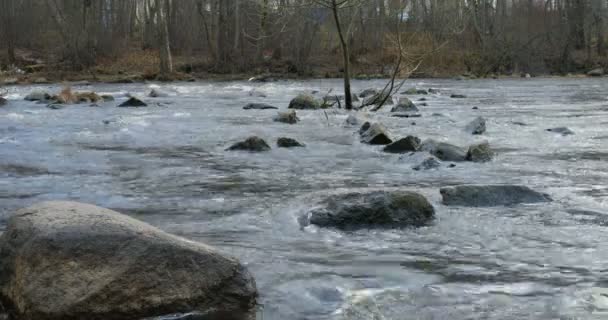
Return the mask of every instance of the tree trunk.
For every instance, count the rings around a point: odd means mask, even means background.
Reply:
[[[350,74],[349,51],[348,44],[343,33],[341,25],[338,11],[339,9],[337,5],[336,0],[332,0],[332,10],[341,45],[343,55],[344,73],[344,85],[345,103],[345,107],[348,111],[352,109],[352,100],[350,84]]]
[[[173,71],[172,57],[171,55],[169,34],[168,21],[169,16],[170,12],[170,0],[163,0],[163,4],[156,4],[159,6],[160,14],[158,15],[159,19],[160,47],[160,74],[161,78],[167,79]]]

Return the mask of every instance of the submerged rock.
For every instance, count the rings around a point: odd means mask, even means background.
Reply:
[[[365,228],[391,228],[414,227],[426,225],[434,219],[435,212],[433,207],[424,196],[414,192],[402,191],[387,192],[382,190],[368,193],[350,193],[331,197],[322,203],[322,208],[312,210],[308,215],[308,223],[324,227],[331,227],[346,230],[353,230]]]
[[[446,187],[440,189],[444,204],[450,206],[482,207],[503,206],[507,206],[525,203],[533,203],[548,202],[552,200],[548,195],[535,191],[525,186],[511,185],[460,185],[462,186]]]
[[[101,98],[104,99],[102,100],[107,102],[109,101],[113,101],[116,99],[111,95],[101,95]]]
[[[103,98],[94,92],[79,92],[74,94],[78,103],[90,103],[103,102]]]
[[[394,113],[390,115],[392,116],[390,117],[407,118],[419,118],[423,116],[421,114],[411,113]]]
[[[281,148],[286,148],[301,147],[305,147],[305,145],[301,143],[294,139],[285,137],[282,137],[277,140],[277,146]]]
[[[546,131],[557,133],[558,133],[564,136],[570,135],[574,135],[574,132],[568,128],[566,127],[556,127],[558,128],[554,128],[546,129]]]
[[[373,123],[375,124],[370,125],[368,129],[361,134],[361,141],[368,144],[375,145],[386,145],[392,143],[392,140],[389,136],[386,129],[382,124],[378,123]]]
[[[118,106],[119,107],[147,107],[147,104],[142,101],[139,99],[134,97],[130,97],[129,99]]]
[[[154,98],[160,98],[169,97],[169,94],[166,92],[162,90],[157,88],[153,88],[148,95],[149,97]]]
[[[276,107],[268,104],[262,103],[249,103],[242,108],[245,110],[260,110],[275,109],[279,109]]]
[[[462,94],[453,94],[450,96],[451,98],[460,99],[467,98],[467,96]]]
[[[434,141],[429,139],[423,142],[420,147],[420,150],[426,151],[443,161],[452,161],[457,162],[466,160],[466,151],[459,147],[451,144]]]
[[[301,94],[299,95],[293,99],[291,101],[288,108],[291,109],[319,109],[321,106],[320,102],[315,99],[314,96],[307,94]]]
[[[383,150],[384,152],[393,153],[401,153],[414,152],[419,149],[421,140],[417,137],[411,136],[406,137],[396,141],[386,146]]]
[[[361,127],[359,130],[359,134],[362,135],[371,127],[371,123],[369,122],[365,122]]]
[[[486,120],[482,117],[477,117],[471,122],[466,126],[466,131],[474,135],[480,135],[486,132]]]
[[[283,112],[278,112],[278,113],[273,119],[273,121],[278,122],[280,122],[290,124],[295,124],[301,120],[298,118],[295,110],[289,110],[291,111]]]
[[[430,156],[425,159],[419,164],[412,167],[413,170],[418,171],[429,170],[438,168],[441,166],[441,162],[435,157],[434,156]]]
[[[429,88],[428,91],[430,94],[438,94],[441,92],[437,89]]]
[[[470,146],[466,156],[466,161],[479,162],[488,162],[492,160],[494,156],[494,153],[490,146],[488,142],[484,142],[482,143]]]
[[[217,314],[223,313],[234,315],[234,319],[248,319],[256,304],[257,292],[255,281],[245,267],[233,258],[225,256],[209,246],[168,234],[147,224],[110,210],[90,205],[72,202],[46,202],[20,210],[9,220],[7,229],[0,239],[0,298],[5,309],[17,319],[65,320],[90,319],[109,319],[122,320],[161,316],[166,314],[194,312]]]
[[[67,107],[68,106],[64,104],[52,103],[50,105],[49,103],[46,107],[53,110],[58,110],[63,109]]]
[[[345,121],[345,125],[348,126],[355,126],[359,124],[359,119],[354,115],[350,114]]]
[[[47,101],[51,99],[51,95],[49,93],[42,91],[33,91],[24,98],[24,100],[29,101]]]
[[[8,102],[4,97],[0,96],[0,106],[3,106],[7,104]]]
[[[229,147],[226,151],[242,151],[259,152],[268,151],[272,148],[262,139],[256,136],[251,136],[244,141],[238,142]]]
[[[429,92],[423,89],[411,88],[407,90],[401,93],[401,94],[412,95],[427,95]]]
[[[391,112],[419,112],[419,110],[416,106],[410,99],[403,97],[401,99],[400,97],[398,104],[391,109]]]

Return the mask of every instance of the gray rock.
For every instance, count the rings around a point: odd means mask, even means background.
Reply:
[[[362,91],[359,95],[360,98],[365,98],[376,95],[379,93],[379,90],[372,88],[368,89],[366,89]]]
[[[130,97],[129,99],[118,106],[119,107],[147,107],[147,104],[142,101],[139,99],[134,97]]]
[[[321,204],[321,208],[313,210],[308,214],[309,223],[324,227],[331,227],[346,230],[353,230],[365,228],[397,228],[425,226],[433,220],[435,212],[433,207],[426,198],[417,193],[402,191],[387,192],[382,190],[368,193],[349,193],[330,197]]]
[[[301,120],[298,118],[295,110],[289,110],[291,111],[283,112],[278,112],[278,113],[273,119],[273,121],[278,122],[280,122],[290,124],[295,124]]]
[[[301,143],[296,140],[291,138],[282,137],[277,140],[277,146],[281,148],[286,148],[301,147],[305,147],[305,145]]]
[[[450,206],[481,207],[504,206],[508,206],[525,203],[538,203],[551,201],[551,198],[547,195],[533,190],[525,186],[509,185],[462,185],[458,186],[441,188],[440,192],[442,196],[444,204]]]
[[[568,128],[566,127],[556,127],[558,128],[554,128],[546,129],[546,131],[547,131],[555,133],[558,133],[564,136],[570,135],[574,135],[574,132]]]
[[[102,100],[107,102],[111,101],[113,101],[116,99],[111,95],[101,95]]]
[[[421,145],[420,150],[429,152],[432,155],[443,161],[454,161],[452,162],[466,161],[466,151],[459,147],[451,144],[439,142],[430,139],[425,141]]]
[[[362,135],[371,127],[371,123],[369,122],[365,122],[361,127],[359,130],[359,134]]]
[[[417,100],[419,101],[427,101],[428,99],[424,97],[423,97],[419,99]]]
[[[430,94],[438,94],[441,92],[437,89],[430,88],[428,91]]]
[[[387,145],[393,142],[392,141],[388,134],[386,128],[382,124],[378,123],[373,123],[361,136],[361,142],[373,145]]]
[[[400,97],[398,104],[391,109],[391,112],[419,112],[419,110],[416,106],[410,99],[403,97],[401,99]]]
[[[315,99],[312,95],[304,94],[300,94],[291,101],[288,108],[291,109],[318,109],[321,107],[321,103]]]
[[[451,98],[460,99],[467,98],[467,96],[462,94],[453,94],[450,96]]]
[[[421,171],[435,169],[440,167],[441,163],[437,158],[433,156],[429,156],[419,164],[411,168],[416,171]]]
[[[4,97],[0,96],[0,106],[3,106],[7,104],[8,102]]]
[[[466,131],[474,135],[480,135],[486,132],[486,120],[482,117],[477,117],[471,122],[466,126]]]
[[[401,94],[412,95],[427,95],[428,93],[427,91],[423,89],[411,88],[407,90],[401,93]]]
[[[276,107],[268,104],[262,103],[249,103],[242,108],[245,110],[260,110],[275,109],[279,109]]]
[[[360,121],[359,120],[355,115],[350,114],[345,121],[345,125],[350,126],[354,126],[358,125]]]
[[[265,98],[268,96],[265,93],[254,89],[248,92],[249,96],[256,97]]]
[[[592,70],[591,70],[586,74],[589,76],[596,77],[600,77],[604,75],[605,71],[603,68],[597,68]]]
[[[42,91],[33,91],[24,98],[24,100],[29,101],[46,101],[50,100],[51,96],[49,93]]]
[[[488,162],[492,160],[494,156],[494,152],[491,148],[488,142],[484,142],[479,144],[473,145],[469,147],[466,158],[467,161],[478,162]]]
[[[166,92],[162,90],[157,88],[153,88],[150,92],[148,96],[152,98],[162,98],[169,97],[169,94]]]
[[[390,115],[392,116],[390,117],[407,118],[419,118],[423,116],[421,114],[411,113],[394,113]]]
[[[137,319],[175,313],[197,312],[211,314],[225,313],[235,315],[233,319],[249,319],[256,304],[257,292],[255,281],[245,267],[233,258],[225,256],[209,246],[168,234],[149,225],[116,212],[90,205],[71,202],[46,202],[20,210],[9,220],[7,229],[0,239],[0,299],[6,309],[18,319],[63,320],[92,319],[113,319],[118,320]]]
[[[45,106],[48,108],[54,110],[59,110],[63,109],[67,107],[67,105],[63,104],[52,103]]]
[[[268,151],[272,148],[262,139],[256,136],[251,136],[244,141],[238,142],[229,147],[226,151],[242,151],[259,152]]]
[[[412,136],[407,136],[406,138],[400,139],[384,147],[383,151],[390,153],[402,153],[413,152],[417,151],[420,147],[421,140],[419,138]]]

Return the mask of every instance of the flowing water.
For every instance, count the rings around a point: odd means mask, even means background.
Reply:
[[[111,208],[145,221],[168,232],[210,244],[243,261],[256,277],[261,297],[260,318],[266,320],[311,319],[605,319],[608,315],[608,168],[608,81],[600,79],[516,79],[463,81],[441,80],[410,80],[404,87],[437,88],[442,93],[427,95],[428,106],[421,108],[422,118],[391,118],[388,107],[376,113],[358,112],[358,118],[383,122],[394,137],[414,135],[464,146],[486,140],[499,152],[493,163],[459,163],[451,169],[446,162],[439,170],[415,171],[411,169],[423,158],[382,153],[380,148],[359,143],[357,128],[343,125],[348,113],[342,110],[297,111],[302,121],[295,125],[272,122],[275,110],[241,110],[247,102],[266,102],[285,109],[291,98],[302,91],[340,91],[341,80],[289,81],[261,84],[243,82],[106,85],[73,88],[117,96],[117,101],[104,103],[99,108],[79,105],[56,111],[21,99],[34,88],[58,92],[59,86],[8,87],[10,104],[0,109],[0,232],[12,210],[45,200],[70,199]],[[346,233],[313,227],[300,228],[297,218],[331,193],[398,188],[417,191],[428,197],[437,210],[437,221],[425,228],[396,230],[364,230]],[[522,184],[551,195],[556,200],[550,204],[487,208],[443,207],[438,190],[442,186],[470,183],[490,184],[507,183]],[[224,151],[230,144],[254,134],[260,136],[273,146],[270,152],[256,154]],[[143,96],[154,86],[170,92],[167,98],[146,99],[153,106],[139,109],[115,108],[128,93]],[[488,120],[488,133],[475,137],[463,131],[466,124],[480,114]],[[274,147],[277,138],[284,136],[298,139],[308,147],[287,150]],[[384,81],[354,81],[355,90],[384,86]],[[567,126],[576,133],[565,137],[544,129]],[[452,93],[468,95],[465,99],[450,99]]]

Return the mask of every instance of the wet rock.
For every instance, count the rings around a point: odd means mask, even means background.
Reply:
[[[401,93],[401,94],[412,95],[427,95],[428,93],[427,91],[423,89],[411,88],[407,90]]]
[[[376,94],[368,97],[364,99],[361,106],[364,107],[366,106],[377,105],[381,104],[384,100],[384,105],[390,105],[394,104],[393,98],[389,95],[387,98],[387,94],[379,93]]]
[[[423,98],[418,99],[418,101],[427,101],[427,98],[423,97]]]
[[[417,137],[411,136],[406,137],[398,140],[384,147],[383,151],[390,153],[402,153],[413,152],[417,151],[420,147],[421,140]]]
[[[450,96],[451,98],[460,99],[467,98],[467,96],[462,94],[453,94]]]
[[[418,105],[424,107],[428,106],[428,104],[424,102],[422,103],[421,103]]]
[[[291,109],[319,109],[321,106],[320,102],[315,99],[312,95],[305,94],[301,94],[299,95],[293,99],[291,101],[288,108]]]
[[[265,93],[258,90],[252,89],[249,93],[248,92],[249,96],[256,97],[265,98],[268,96]]]
[[[386,129],[381,123],[375,123],[370,125],[370,126],[361,136],[361,142],[373,145],[387,145],[393,142],[392,141],[388,134]]]
[[[391,109],[391,112],[419,112],[419,110],[416,106],[410,99],[403,97],[401,99],[400,97],[398,104]]]
[[[574,132],[568,128],[566,127],[558,127],[554,128],[546,129],[546,131],[556,133],[558,133],[564,136],[570,135],[574,135]]]
[[[63,109],[67,107],[68,106],[64,104],[52,103],[53,104],[48,104],[46,107],[53,110],[59,110]]]
[[[426,151],[443,161],[451,161],[455,162],[466,161],[466,151],[459,147],[451,144],[434,141],[429,139],[423,142],[420,147],[420,151]]]
[[[116,99],[111,95],[101,95],[101,98],[104,99],[102,100],[107,102],[109,101],[113,101]]]
[[[24,100],[29,101],[46,101],[50,100],[51,96],[49,93],[42,91],[33,91],[24,98]]]
[[[437,89],[430,88],[429,90],[428,88],[428,92],[431,94],[438,94],[441,92]]]
[[[320,226],[336,228],[344,230],[353,230],[365,228],[398,228],[424,226],[431,222],[434,218],[435,212],[433,207],[424,196],[417,193],[402,191],[387,192],[382,190],[368,193],[352,193],[334,196],[324,201],[319,209],[312,210],[308,215],[308,223]]]
[[[362,135],[371,127],[371,123],[369,122],[365,122],[361,127],[359,130],[359,134]]]
[[[234,319],[248,319],[256,303],[257,291],[254,279],[244,266],[235,259],[225,256],[209,246],[168,234],[147,224],[113,211],[90,205],[71,202],[46,202],[20,210],[9,220],[7,229],[0,239],[0,298],[5,309],[17,319],[63,320],[92,319],[105,319],[126,320],[189,312],[235,314]]]
[[[491,148],[488,142],[484,142],[479,144],[473,145],[469,147],[466,158],[467,161],[478,162],[488,162],[492,160],[494,156],[494,152]]]
[[[74,94],[77,102],[82,103],[91,103],[102,102],[103,98],[94,92],[79,92]]]
[[[244,141],[238,142],[229,147],[226,151],[242,151],[259,152],[268,151],[272,148],[262,139],[256,136],[251,136]]]
[[[280,122],[290,124],[295,124],[301,120],[297,117],[295,110],[289,110],[291,111],[283,112],[278,112],[278,113],[273,119],[273,121],[278,122]]]
[[[0,106],[3,106],[7,104],[8,102],[6,99],[1,96],[0,97]]]
[[[472,107],[472,110],[476,110],[480,109],[476,106]]]
[[[279,109],[276,107],[268,104],[262,103],[249,103],[242,108],[245,110],[260,110],[275,109]]]
[[[423,116],[421,114],[409,113],[394,113],[390,115],[392,116],[390,117],[407,118],[419,118]]]
[[[434,156],[430,156],[425,159],[419,164],[412,167],[413,170],[418,171],[422,171],[434,169],[438,168],[441,166],[441,162],[435,157]]]
[[[376,95],[379,93],[379,90],[371,88],[370,88],[362,91],[359,95],[360,98],[365,98]]]
[[[602,68],[597,68],[592,70],[591,70],[588,72],[587,73],[588,76],[596,77],[600,77],[604,75],[605,74],[605,70]]]
[[[446,187],[440,189],[444,204],[450,206],[480,207],[507,206],[526,203],[538,203],[551,201],[551,198],[547,195],[533,190],[525,186],[511,185],[460,185],[462,186]]]
[[[162,90],[157,88],[153,88],[148,95],[149,97],[154,98],[162,98],[169,97],[169,94],[166,92]]]
[[[129,99],[118,106],[119,107],[147,107],[147,104],[143,102],[143,101],[139,99],[134,97],[130,97]]]
[[[355,126],[359,124],[359,119],[354,115],[350,114],[345,121],[345,125],[348,126]]]
[[[305,147],[305,145],[301,143],[296,140],[291,138],[282,137],[277,140],[277,146],[281,148],[286,148],[301,147]]]
[[[486,132],[486,120],[482,117],[477,117],[471,122],[466,126],[466,131],[474,135],[480,135]]]

